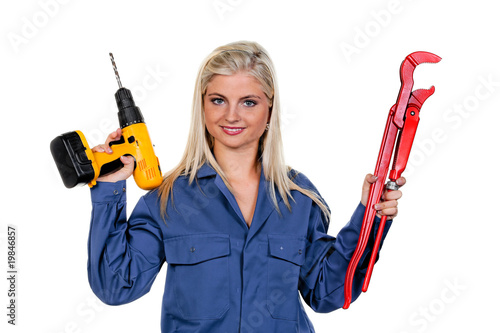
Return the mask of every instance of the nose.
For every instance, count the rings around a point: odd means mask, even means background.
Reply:
[[[241,118],[239,112],[238,105],[233,103],[231,104],[230,104],[226,111],[225,120],[230,123],[235,123],[241,120]]]

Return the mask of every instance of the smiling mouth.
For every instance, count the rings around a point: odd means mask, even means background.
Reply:
[[[241,127],[229,127],[221,126],[222,130],[227,134],[232,135],[236,135],[242,132],[245,128]]]

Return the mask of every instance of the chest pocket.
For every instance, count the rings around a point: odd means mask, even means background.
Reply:
[[[201,234],[181,236],[164,240],[166,257],[169,268],[166,279],[172,283],[166,288],[173,288],[173,298],[168,302],[167,306],[177,306],[182,316],[188,320],[211,319],[219,319],[229,310],[229,267],[228,257],[230,253],[230,243],[229,236],[224,234]]]
[[[297,320],[299,308],[298,282],[300,270],[300,266],[304,263],[306,239],[302,237],[283,235],[268,235],[268,252],[269,256],[268,263],[267,305],[267,307],[272,317],[276,319]]]

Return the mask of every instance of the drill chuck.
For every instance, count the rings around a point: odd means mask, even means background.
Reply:
[[[119,110],[118,115],[120,126],[122,129],[130,125],[140,123],[144,123],[144,119],[139,107],[136,106],[133,98],[131,93],[129,89],[122,87],[117,90],[115,94],[115,99]]]

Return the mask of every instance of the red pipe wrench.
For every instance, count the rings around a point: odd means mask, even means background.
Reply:
[[[394,150],[394,158],[388,181],[384,188],[388,190],[398,190],[396,182],[406,167],[419,120],[419,113],[423,103],[435,92],[434,85],[429,89],[420,89],[412,92],[413,84],[413,73],[417,65],[424,63],[437,63],[442,59],[438,56],[427,52],[414,52],[407,56],[401,65],[400,72],[401,86],[396,104],[391,107],[387,121],[379,153],[374,175],[378,177],[377,181],[371,185],[361,230],[357,245],[349,264],[346,275],[344,287],[345,302],[343,308],[347,310],[352,300],[352,285],[354,274],[368,242],[376,213],[374,207],[380,200],[384,187],[384,183],[387,177],[390,161]],[[382,237],[387,217],[382,216],[362,289],[366,293]]]

